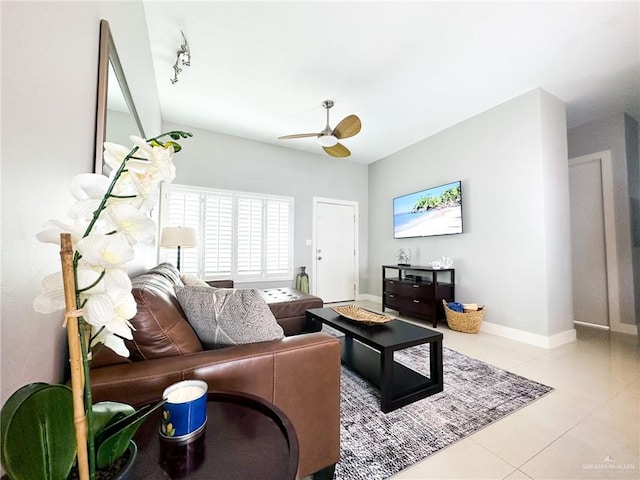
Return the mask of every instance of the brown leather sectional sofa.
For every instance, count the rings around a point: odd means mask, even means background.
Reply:
[[[300,446],[299,475],[303,477],[319,471],[325,475],[339,459],[340,346],[336,338],[321,332],[311,332],[303,310],[322,306],[322,299],[290,289],[275,289],[262,292],[286,334],[285,339],[205,351],[181,309],[174,292],[174,285],[183,285],[178,271],[171,264],[162,264],[132,280],[138,312],[131,322],[135,328],[133,340],[126,342],[131,355],[127,360],[104,348],[95,354],[91,367],[91,380],[93,401],[113,400],[139,406],[160,399],[164,388],[173,383],[187,379],[200,379],[207,382],[210,390],[223,390],[245,392],[264,398],[277,406],[288,416],[295,428]]]

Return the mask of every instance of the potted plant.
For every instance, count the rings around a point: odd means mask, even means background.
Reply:
[[[72,224],[50,221],[47,229],[37,235],[40,241],[60,244],[62,271],[43,278],[42,292],[34,301],[34,309],[42,314],[64,309],[71,369],[71,386],[34,383],[22,387],[7,400],[0,414],[1,464],[11,480],[65,480],[73,469],[80,480],[95,479],[98,471],[109,468],[135,456],[135,445],[131,439],[146,417],[164,402],[136,411],[130,405],[114,402],[92,403],[89,369],[92,349],[104,346],[125,357],[129,355],[124,340],[132,337],[130,320],[137,310],[125,264],[134,257],[133,245],[139,241],[153,242],[157,228],[148,214],[158,201],[160,182],[171,182],[175,178],[174,153],[182,149],[176,140],[192,136],[190,132],[172,131],[147,140],[132,136],[133,149],[105,142],[104,161],[112,170],[109,177],[97,174],[80,174],[71,181],[71,191],[76,201],[69,213]]]

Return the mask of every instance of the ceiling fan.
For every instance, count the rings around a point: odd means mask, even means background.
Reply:
[[[333,100],[326,100],[321,104],[326,110],[327,122],[324,130],[318,133],[308,133],[288,135],[278,137],[278,139],[290,139],[310,137],[317,137],[319,143],[327,154],[336,157],[347,157],[352,154],[346,147],[338,142],[338,140],[351,137],[359,133],[361,126],[361,120],[355,115],[349,115],[339,122],[333,131],[329,124],[329,111],[334,105]]]

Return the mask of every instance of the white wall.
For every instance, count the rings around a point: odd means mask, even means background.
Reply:
[[[19,2],[4,1],[0,4],[2,43],[2,143],[1,147],[2,245],[1,366],[1,403],[20,386],[33,381],[60,382],[65,361],[65,344],[62,314],[42,315],[32,311],[32,300],[39,292],[39,284],[42,277],[59,269],[58,246],[37,243],[35,235],[49,218],[64,219],[73,201],[67,189],[73,175],[93,171],[99,30],[100,18],[108,20],[135,100],[145,127],[149,132],[158,131],[160,124],[159,111],[142,2]]]
[[[182,142],[183,149],[176,157],[177,175],[175,183],[188,185],[289,196],[294,197],[294,267],[306,266],[312,279],[312,249],[305,241],[312,238],[312,197],[331,198],[358,202],[360,221],[359,229],[360,267],[361,284],[367,270],[368,166],[320,154],[308,153],[181,125],[164,123],[164,131],[177,129],[191,131],[195,136]],[[252,284],[252,286],[268,288],[283,285],[270,282],[263,284]]]
[[[371,275],[369,291],[381,295],[381,264],[397,263],[397,250],[402,247],[410,247],[414,254],[412,263],[425,265],[443,255],[452,257],[456,268],[456,301],[477,302],[486,305],[485,321],[537,335],[548,336],[572,330],[571,270],[565,258],[571,258],[568,231],[568,171],[566,151],[566,128],[563,104],[543,91],[534,90],[435,135],[371,165],[369,172],[369,263]],[[462,180],[464,234],[458,235],[394,240],[392,232],[392,197],[459,179]]]
[[[568,145],[569,159],[601,151],[610,150],[613,169],[615,222],[620,314],[621,323],[628,324],[636,324],[636,306],[634,284],[630,196],[628,169],[629,161],[637,170],[638,166],[637,152],[635,158],[627,158],[626,130],[625,114],[620,114],[592,122],[568,130]],[[636,193],[638,188],[636,184]]]

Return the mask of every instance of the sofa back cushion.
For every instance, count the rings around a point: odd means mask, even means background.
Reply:
[[[175,295],[174,286],[183,286],[178,270],[170,264],[162,264],[137,277],[132,280],[132,292],[137,304],[137,313],[130,321],[134,328],[133,335],[133,340],[125,342],[130,352],[130,359],[134,361],[187,354],[202,351],[203,347],[195,333],[187,321]]]

